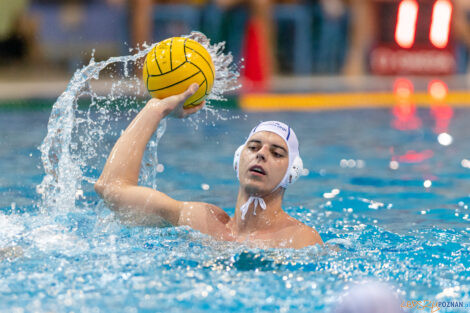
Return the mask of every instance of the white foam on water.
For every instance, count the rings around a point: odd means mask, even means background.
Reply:
[[[50,252],[55,251],[70,256],[76,255],[87,251],[89,247],[88,243],[83,239],[79,238],[71,232],[68,231],[64,226],[49,224],[34,229],[30,232],[28,237],[32,240],[38,249],[44,252]]]
[[[25,228],[23,224],[20,223],[16,217],[16,215],[7,215],[0,213],[0,249],[16,244],[16,242],[21,235]]]

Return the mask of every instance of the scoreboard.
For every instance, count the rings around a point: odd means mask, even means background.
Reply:
[[[451,74],[456,71],[456,60],[451,29],[452,21],[453,5],[450,0],[374,0],[374,11],[376,15],[377,26],[375,38],[369,58],[369,63],[372,73],[385,75],[402,74],[425,75],[434,75]]]

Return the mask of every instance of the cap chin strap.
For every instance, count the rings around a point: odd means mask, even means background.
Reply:
[[[256,215],[256,208],[259,204],[263,210],[266,210],[266,204],[263,198],[254,196],[250,196],[247,202],[240,207],[240,210],[242,214],[241,219],[244,220],[246,214],[249,209],[249,207],[251,204],[252,203],[254,204],[253,211],[254,209],[253,214]]]

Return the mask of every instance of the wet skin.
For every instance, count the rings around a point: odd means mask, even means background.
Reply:
[[[179,118],[183,118],[200,110],[204,104],[188,109],[183,109],[183,102],[197,90],[198,85],[192,85],[186,92],[160,100],[151,99],[122,134],[111,151],[102,173],[95,185],[95,190],[124,222],[140,225],[157,226],[164,221],[175,226],[187,226],[220,240],[243,242],[255,247],[275,247],[300,248],[315,244],[322,244],[321,238],[314,229],[292,218],[282,210],[283,188],[275,188],[283,178],[288,166],[287,144],[276,134],[268,132],[255,133],[244,148],[240,158],[240,186],[237,198],[235,215],[231,217],[222,209],[212,204],[197,202],[178,201],[159,191],[137,185],[141,161],[147,144],[161,120],[170,114]],[[251,196],[262,196],[267,206],[266,210],[258,209],[254,216],[253,207],[249,209],[245,219],[241,219],[240,208]]]

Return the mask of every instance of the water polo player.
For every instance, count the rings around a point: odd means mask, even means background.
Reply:
[[[157,225],[162,219],[175,226],[185,225],[220,240],[242,242],[256,247],[299,248],[315,244],[323,244],[319,234],[312,228],[291,217],[282,210],[282,202],[285,189],[298,178],[302,169],[302,162],[299,155],[297,137],[292,129],[280,122],[263,122],[252,130],[246,142],[236,150],[234,164],[240,184],[234,217],[230,217],[225,211],[218,207],[207,203],[178,201],[156,190],[137,185],[141,162],[147,143],[163,118],[170,114],[179,118],[183,118],[203,108],[204,102],[195,107],[183,109],[183,102],[197,91],[198,84],[193,84],[184,93],[166,98],[162,100],[151,99],[130,124],[115,144],[108,158],[102,173],[95,185],[95,190],[121,218],[142,225]]]

